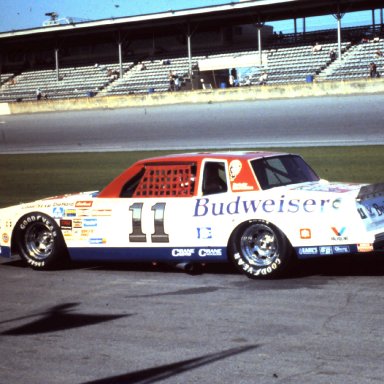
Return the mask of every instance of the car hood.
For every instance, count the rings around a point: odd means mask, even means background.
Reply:
[[[292,186],[288,188],[292,192],[297,191],[301,191],[309,196],[311,193],[318,194],[327,195],[327,199],[333,201],[332,205],[340,208],[342,203],[348,205],[352,204],[356,210],[366,229],[370,231],[381,232],[384,239],[384,183],[372,184],[357,184],[347,183],[327,182],[322,180],[318,182],[313,182]]]
[[[305,183],[289,186],[289,190],[295,191],[299,191],[327,193],[342,194],[349,193],[357,196],[362,187],[364,187],[368,184],[347,183],[339,182],[330,182],[323,180],[318,181]]]

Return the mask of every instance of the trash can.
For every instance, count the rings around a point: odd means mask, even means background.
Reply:
[[[314,76],[312,75],[307,75],[306,78],[306,82],[308,83],[312,83],[313,81]]]
[[[223,88],[227,88],[227,86],[226,82],[222,82],[221,84],[220,82],[220,88],[225,89]]]
[[[149,88],[148,91],[148,93],[154,93],[155,91],[155,89],[153,88]]]

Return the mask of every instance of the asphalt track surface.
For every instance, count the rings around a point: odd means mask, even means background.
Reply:
[[[66,271],[37,272],[23,267],[16,261],[0,264],[0,356],[0,383],[5,384],[66,384],[157,383],[180,384],[188,383],[238,384],[382,384],[384,375],[384,279],[384,259],[374,255],[363,257],[312,262],[301,266],[298,276],[281,280],[254,281],[223,266],[212,267],[200,275],[192,276],[182,272],[161,268],[115,265],[76,266]]]
[[[222,148],[231,149],[294,146],[365,145],[384,144],[383,124],[384,120],[384,94],[370,95],[272,100],[263,100],[248,102],[182,105],[74,112],[68,112],[5,116],[0,117],[0,153],[99,151],[124,151],[154,149],[167,150],[218,149]]]
[[[222,384],[382,384],[384,375],[384,256],[366,254],[358,257],[339,257],[301,263],[292,277],[278,280],[253,281],[238,273],[229,265],[208,266],[202,274],[192,275],[163,266],[137,265],[75,265],[63,271],[37,272],[25,267],[17,260],[0,259],[0,384],[109,384],[113,383]],[[241,144],[247,136],[251,147],[261,143],[292,145],[304,144],[325,145],[366,143],[383,144],[383,96],[361,96],[354,98],[331,98],[201,105],[125,110],[47,114],[1,117],[2,152],[70,150],[103,150],[103,140],[109,137],[108,150],[140,149],[152,146],[161,149],[217,143],[215,147]],[[153,131],[160,132],[165,131],[153,139]],[[134,120],[142,127],[134,127]]]

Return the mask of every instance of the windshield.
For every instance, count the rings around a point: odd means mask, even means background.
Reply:
[[[285,155],[259,159],[251,161],[251,165],[257,178],[261,188],[264,190],[280,186],[314,181],[318,181],[320,179],[317,175],[301,157],[296,155]]]

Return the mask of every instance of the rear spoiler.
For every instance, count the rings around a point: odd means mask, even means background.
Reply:
[[[369,198],[379,197],[380,196],[384,196],[384,183],[378,183],[376,184],[372,184],[366,185],[361,187],[359,192],[356,198],[357,201],[365,200]]]

